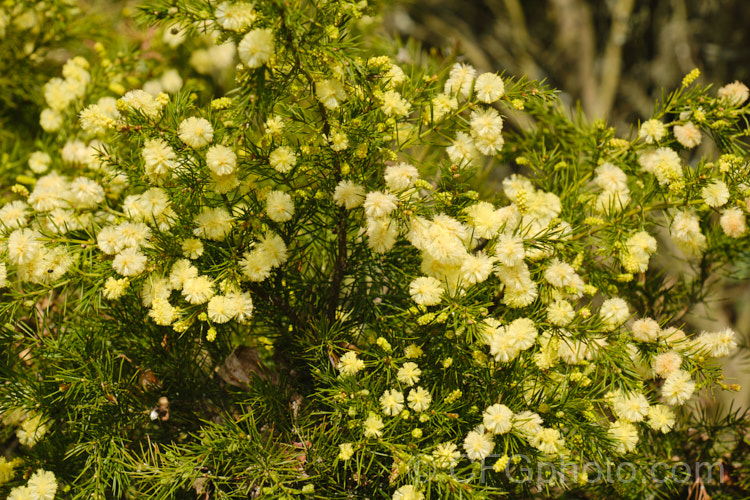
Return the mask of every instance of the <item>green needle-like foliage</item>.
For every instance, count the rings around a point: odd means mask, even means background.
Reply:
[[[92,52],[75,55],[84,35],[57,40],[71,55],[57,73],[27,82],[38,101],[1,138],[7,146],[0,212],[0,412],[1,416],[0,492],[15,500],[65,498],[395,498],[662,498],[690,494],[740,498],[748,484],[747,413],[712,410],[706,403],[719,391],[738,389],[724,380],[723,364],[742,348],[741,335],[728,328],[693,332],[685,318],[729,274],[745,280],[749,245],[746,217],[750,204],[747,87],[738,82],[717,89],[697,83],[697,69],[655,105],[653,116],[626,135],[563,108],[554,89],[521,76],[487,73],[389,42],[374,27],[385,5],[377,2],[269,0],[146,2],[137,8],[140,30],[120,36],[104,28]],[[38,7],[12,3],[0,15],[22,16]],[[54,12],[66,12],[66,2],[46,2]],[[22,106],[16,92],[4,107]]]

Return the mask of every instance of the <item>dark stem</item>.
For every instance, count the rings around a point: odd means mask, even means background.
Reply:
[[[337,226],[338,240],[338,248],[332,281],[329,293],[327,316],[329,324],[333,323],[338,305],[338,301],[342,282],[347,264],[347,231],[348,229],[346,209],[342,207],[338,210],[340,218]]]

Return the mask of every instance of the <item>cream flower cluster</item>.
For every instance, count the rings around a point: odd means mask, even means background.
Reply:
[[[123,276],[132,276],[142,272],[147,259],[139,250],[141,246],[147,246],[151,231],[142,221],[155,222],[162,231],[171,226],[172,213],[165,192],[151,192],[127,196],[122,203],[127,216],[120,220],[106,209],[108,199],[118,198],[129,183],[127,177],[102,161],[100,154],[103,144],[99,137],[106,130],[123,121],[115,97],[103,96],[82,111],[79,118],[81,129],[69,135],[60,150],[33,151],[28,158],[28,166],[36,177],[31,191],[15,191],[23,200],[12,200],[0,208],[0,232],[5,238],[3,245],[5,257],[12,267],[2,264],[4,283],[9,272],[21,281],[48,286],[58,282],[75,266],[81,253],[91,243],[79,238],[82,231],[101,230],[96,239],[98,248],[105,254],[114,256],[113,267]],[[87,60],[77,57],[67,61],[63,68],[63,78],[54,78],[45,85],[45,96],[49,109],[42,111],[42,123],[55,112],[59,127],[42,127],[49,132],[56,132],[66,119],[75,120],[74,112],[82,106],[87,90],[92,84]]]
[[[7,262],[13,265],[16,276],[21,280],[39,284],[51,284],[63,277],[74,263],[77,249],[64,243],[55,243],[56,238],[104,221],[107,215],[96,210],[104,199],[106,191],[96,180],[81,176],[71,179],[54,171],[37,179],[34,189],[25,200],[10,201],[0,209],[0,234],[6,237],[3,246]]]
[[[272,30],[267,28],[258,28],[247,33],[240,42],[237,48],[240,59],[244,64],[253,69],[258,68],[269,62],[274,55],[275,50],[274,35]]]
[[[287,248],[282,238],[273,233],[268,232],[257,242],[255,247],[250,251],[245,253],[243,258],[239,263],[245,277],[251,281],[261,281],[267,278],[273,269],[284,263],[287,259]]]
[[[501,77],[487,72],[475,78],[476,70],[471,66],[461,63],[456,63],[452,68],[444,87],[445,94],[438,96],[425,116],[431,117],[431,121],[439,121],[448,113],[457,107],[457,103],[453,103],[451,96],[457,96],[464,100],[470,98],[473,89],[478,101],[489,105],[504,96],[504,84]],[[471,112],[469,119],[470,133],[458,132],[454,142],[448,151],[451,160],[457,163],[469,163],[478,152],[488,156],[493,156],[502,150],[504,143],[502,134],[503,122],[502,118],[495,108],[487,107],[480,107],[476,110]]]
[[[654,355],[650,366],[640,368],[645,379],[658,378],[662,379],[660,400],[650,401],[645,393],[620,391],[608,394],[606,398],[613,414],[618,420],[609,427],[609,433],[619,443],[617,448],[620,453],[633,452],[639,439],[636,423],[643,422],[649,427],[663,433],[669,432],[675,424],[674,407],[685,404],[695,392],[696,384],[686,370],[682,369],[683,359],[698,353],[716,358],[725,356],[737,348],[736,335],[731,329],[714,332],[706,332],[691,340],[687,339],[683,333],[672,328],[663,329],[652,318],[641,318],[632,324],[632,334],[636,341],[653,343],[659,346],[658,354]]]
[[[750,96],[750,91],[744,83],[737,81],[723,86],[718,91],[718,97],[722,100],[733,106],[739,106],[745,103]]]
[[[128,111],[139,113],[150,119],[155,119],[159,117],[168,99],[167,94],[161,94],[156,97],[142,89],[135,89],[127,92],[118,100],[118,109],[122,111],[130,110]]]
[[[256,12],[252,3],[248,2],[222,2],[217,5],[214,13],[217,22],[223,29],[240,32],[253,24],[258,17]]]
[[[664,138],[667,133],[667,128],[662,122],[656,119],[649,119],[641,124],[638,135],[646,143],[650,144],[659,142]]]
[[[689,256],[700,256],[706,248],[707,241],[705,235],[702,234],[700,226],[700,220],[695,213],[687,210],[679,210],[674,215],[670,229],[670,233],[672,240],[680,250]]]
[[[364,233],[371,248],[376,252],[383,253],[391,250],[401,234],[421,252],[423,276],[415,278],[410,284],[409,292],[417,304],[425,306],[437,305],[445,294],[449,296],[485,281],[495,273],[504,287],[504,303],[513,307],[524,307],[537,297],[537,284],[531,277],[523,239],[542,235],[554,239],[565,239],[569,233],[566,222],[558,223],[554,231],[549,231],[549,225],[561,210],[560,200],[553,194],[536,190],[528,179],[518,176],[508,179],[504,184],[507,196],[514,202],[502,209],[484,201],[470,206],[465,211],[465,222],[443,213],[434,214],[431,218],[411,215],[404,226],[393,217],[422,197],[414,188],[419,178],[418,169],[404,162],[386,167],[384,178],[388,190],[366,193],[362,187],[348,180],[341,181],[334,191],[333,200],[350,211],[362,205],[366,218]],[[556,288],[558,294],[580,297],[584,288],[584,282],[568,263],[551,261],[545,273],[547,284]],[[535,248],[528,254],[536,260],[550,256],[548,252]],[[489,240],[483,251],[473,251],[480,239]]]
[[[63,78],[55,77],[46,83],[43,89],[44,97],[47,107],[40,114],[40,125],[46,132],[56,132],[64,122],[64,114],[77,100],[82,99],[91,80],[88,61],[81,57],[76,57],[67,61],[63,67]]]
[[[646,231],[638,231],[625,241],[625,251],[621,253],[620,258],[623,266],[628,272],[635,273],[644,272],[648,267],[651,256],[656,252],[657,246],[657,240]]]
[[[117,108],[117,100],[113,97],[106,96],[99,99],[97,102],[86,107],[80,111],[79,118],[80,125],[83,131],[95,136],[102,136],[107,130],[112,129],[121,121],[121,115]]]
[[[53,472],[47,471],[42,469],[38,469],[30,476],[26,485],[13,488],[10,492],[8,498],[14,500],[54,500],[58,487],[57,479]]]
[[[660,185],[667,185],[676,181],[682,180],[683,175],[682,162],[678,154],[673,149],[666,147],[661,147],[644,150],[638,157],[638,161],[642,169],[646,172],[654,175],[657,179]]]
[[[46,435],[49,430],[49,424],[41,413],[32,413],[25,416],[16,431],[16,436],[21,444],[29,448],[33,447]]]
[[[565,441],[559,430],[554,428],[543,427],[543,421],[539,415],[527,410],[515,413],[503,404],[496,404],[487,408],[483,414],[483,423],[468,433],[464,441],[463,447],[469,460],[482,460],[488,457],[493,451],[495,447],[494,436],[512,432],[545,455],[553,457],[565,452]]]
[[[532,320],[525,318],[517,318],[507,325],[500,325],[498,321],[491,318],[485,321],[484,330],[485,340],[490,349],[490,354],[494,356],[495,360],[501,362],[509,362],[516,358],[521,352],[530,348],[534,345],[538,335],[538,331]]]
[[[599,195],[596,201],[596,210],[604,214],[617,213],[621,211],[626,207],[630,200],[630,192],[627,183],[627,175],[618,167],[609,162],[605,162],[594,170],[596,175],[594,182],[602,191]]]
[[[253,311],[253,300],[236,281],[218,280],[216,276],[201,273],[204,241],[223,242],[235,227],[235,216],[224,206],[205,206],[187,222],[184,213],[178,214],[172,200],[173,192],[166,187],[200,167],[215,193],[222,194],[239,186],[237,155],[233,149],[214,140],[215,131],[212,122],[197,116],[190,116],[179,122],[173,134],[145,137],[139,153],[145,177],[153,187],[142,190],[130,190],[122,197],[132,172],[118,171],[97,155],[103,143],[97,138],[88,143],[70,138],[58,152],[34,151],[29,158],[29,168],[38,176],[31,193],[17,192],[26,199],[12,201],[0,208],[0,233],[4,240],[2,251],[5,262],[0,263],[0,285],[6,286],[9,277],[49,286],[61,279],[77,263],[79,253],[91,243],[75,244],[82,231],[93,232],[95,248],[112,268],[112,274],[103,281],[101,293],[107,300],[118,300],[132,288],[141,295],[146,314],[157,324],[184,331],[200,314],[214,324],[248,321]],[[128,92],[119,100],[104,96],[81,112],[79,122],[84,137],[99,136],[109,129],[160,117],[168,98],[136,89]],[[246,279],[259,280],[286,260],[286,245],[277,235],[268,231],[236,265]],[[185,258],[171,262],[156,258],[157,235],[173,233]],[[63,74],[72,82],[88,82],[84,61],[76,59],[67,63]],[[294,210],[285,203],[273,210],[273,202],[269,201],[269,217],[286,217]],[[191,234],[177,234],[175,227],[179,219],[186,223]],[[47,87],[50,101],[59,94],[56,80]],[[64,171],[74,170],[81,173],[73,178],[49,169],[54,166]],[[71,245],[57,243],[57,237],[70,237]],[[118,211],[108,208],[110,200],[117,200]],[[57,109],[64,109],[63,103],[50,102]],[[195,151],[187,155],[183,153],[185,146]],[[76,90],[76,99],[84,97]]]

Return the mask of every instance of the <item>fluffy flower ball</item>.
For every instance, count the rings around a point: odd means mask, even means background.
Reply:
[[[719,98],[734,106],[741,106],[750,96],[750,91],[746,85],[738,81],[722,86],[718,91]]]
[[[691,122],[687,122],[685,125],[675,125],[673,129],[674,134],[679,143],[686,148],[691,149],[697,146],[701,143],[702,138],[700,129],[696,125]]]
[[[663,433],[669,432],[675,424],[675,416],[673,411],[667,406],[659,404],[650,407],[648,411],[648,425],[653,429]]]
[[[724,205],[729,200],[730,194],[727,186],[723,181],[715,180],[701,189],[701,194],[703,199],[706,204],[711,207],[719,207]]]
[[[406,485],[401,487],[393,493],[392,500],[422,500],[425,498],[423,493],[414,486],[412,485]]]
[[[402,191],[412,186],[419,177],[418,170],[412,165],[405,163],[399,163],[399,164],[387,167],[384,174],[386,184],[389,189],[395,191]]]
[[[682,178],[683,172],[680,157],[674,150],[664,147],[645,151],[639,155],[638,161],[644,171],[651,173],[656,177],[660,185],[666,185]]]
[[[162,109],[162,105],[152,95],[141,89],[135,89],[124,94],[120,101],[126,106],[134,110],[142,113],[148,117],[153,119],[158,117]]]
[[[365,188],[349,180],[341,180],[335,189],[333,196],[333,201],[339,206],[346,208],[347,210],[351,210],[361,205],[365,198]]]
[[[194,221],[197,227],[193,231],[194,235],[199,237],[217,241],[222,241],[231,230],[233,218],[225,208],[221,207],[215,208],[206,208],[196,217]]]
[[[276,222],[285,222],[292,219],[295,210],[292,198],[288,193],[276,190],[268,193],[266,200],[266,213],[270,219]]]
[[[215,15],[217,22],[222,28],[233,31],[240,31],[254,22],[257,16],[251,3],[243,2],[232,3],[228,2],[222,2],[217,7],[215,11]]]
[[[505,363],[510,361],[517,357],[521,351],[528,349],[533,345],[538,335],[538,331],[535,326],[532,320],[528,318],[519,318],[512,321],[509,325],[496,328],[489,336],[488,341],[490,348],[490,353],[494,356],[496,361]]]
[[[186,279],[182,288],[182,293],[186,301],[192,304],[203,304],[209,301],[215,294],[213,281],[206,276],[198,276],[196,277]]]
[[[706,237],[701,233],[700,226],[700,219],[693,213],[688,211],[680,210],[674,214],[673,224],[670,227],[670,236],[677,246],[681,250],[689,256],[698,256],[702,254],[706,246]]]
[[[176,161],[177,157],[173,149],[162,139],[147,139],[141,152],[144,163],[145,170],[149,177],[156,178],[163,177],[170,173],[177,165]]]
[[[367,194],[364,201],[364,210],[367,217],[378,218],[387,216],[397,208],[397,203],[398,199],[395,195],[385,192],[375,191]]]
[[[629,309],[627,304],[623,299],[615,297],[604,301],[600,308],[600,316],[603,322],[609,329],[613,329],[626,321],[629,316]]]
[[[631,236],[625,243],[625,247],[628,251],[621,254],[620,259],[623,265],[627,271],[632,273],[637,272],[644,272],[648,267],[651,255],[656,251],[657,245],[657,240],[644,231],[640,231]]]
[[[269,155],[269,163],[275,170],[281,173],[287,173],[297,164],[297,157],[293,150],[287,146],[280,146]]]
[[[730,327],[723,330],[714,332],[704,332],[698,337],[694,339],[694,345],[701,350],[705,350],[706,354],[712,357],[717,358],[725,356],[729,354],[737,348],[736,334]]]
[[[48,168],[51,162],[51,158],[49,154],[41,151],[34,151],[29,157],[28,164],[32,172],[39,174],[44,173]]]
[[[171,325],[177,316],[177,311],[166,299],[160,298],[153,299],[152,308],[149,312],[149,315],[157,325],[166,326]]]
[[[466,452],[467,456],[470,460],[482,460],[491,454],[494,448],[495,444],[490,434],[483,432],[483,429],[482,429],[469,432],[464,440],[463,447]]]
[[[552,325],[563,327],[568,325],[575,317],[575,311],[572,305],[568,302],[564,300],[556,300],[547,306],[547,319]]]
[[[224,176],[234,173],[236,166],[237,157],[231,148],[223,145],[218,144],[209,148],[206,154],[206,162],[209,169],[217,176]]]
[[[379,217],[375,218],[367,218],[366,222],[365,233],[367,237],[368,246],[376,253],[384,253],[390,251],[395,244],[398,233],[398,229],[396,223],[387,217]]]
[[[387,116],[394,117],[401,117],[407,115],[411,107],[411,103],[399,93],[393,90],[389,90],[383,94],[382,99],[381,109]]]
[[[575,294],[580,294],[583,290],[585,285],[581,278],[570,264],[554,259],[547,268],[544,273],[545,280],[551,285],[558,288],[564,288]]]
[[[189,117],[181,122],[178,129],[178,137],[187,145],[193,148],[198,149],[203,147],[210,143],[213,139],[214,130],[210,122],[204,118],[194,117]]]
[[[348,98],[342,83],[340,81],[333,79],[326,79],[315,83],[315,90],[317,99],[328,109],[335,109]]]
[[[720,218],[720,224],[725,234],[732,238],[740,238],[746,231],[746,217],[741,209],[734,207],[725,210]]]
[[[394,416],[398,415],[404,408],[404,394],[394,389],[392,390],[385,390],[379,401],[383,412],[386,415]]]
[[[40,114],[40,125],[44,131],[49,132],[54,132],[58,130],[62,124],[63,118],[60,113],[49,108],[45,108]]]
[[[628,422],[639,422],[643,420],[648,412],[649,404],[645,395],[638,393],[627,393],[616,396],[612,404],[613,410],[617,417]]]
[[[615,448],[617,452],[622,454],[634,451],[639,438],[637,429],[635,425],[629,422],[619,420],[611,424],[608,432],[609,436],[617,443]]]
[[[689,373],[683,370],[676,370],[669,375],[662,386],[662,396],[667,403],[671,405],[680,405],[686,402],[692,395],[695,389],[695,384],[692,380]]]
[[[432,453],[436,466],[441,469],[445,469],[456,466],[461,455],[456,444],[449,442],[437,444]]]
[[[502,118],[496,110],[492,108],[488,108],[483,110],[473,111],[470,116],[471,135],[474,141],[474,145],[483,155],[493,155],[502,149],[504,142],[501,132],[502,132],[503,124]]]
[[[417,383],[418,383],[422,372],[416,363],[412,362],[405,362],[399,369],[397,373],[397,377],[398,381],[408,386],[412,386]]]
[[[104,200],[105,193],[101,185],[90,179],[83,177],[79,177],[71,181],[69,188],[70,198],[70,203],[76,207],[74,208],[89,209],[94,208]]]
[[[483,424],[487,430],[495,434],[504,434],[510,431],[513,425],[513,413],[507,406],[500,404],[494,404],[486,409],[483,415]]]
[[[633,337],[637,340],[643,342],[652,342],[658,339],[661,332],[661,329],[658,323],[654,320],[650,318],[637,319],[633,324],[632,329]]]
[[[628,190],[627,181],[627,175],[618,167],[608,162],[606,162],[596,168],[596,176],[594,181],[600,189],[609,192],[620,192]]]
[[[17,229],[24,226],[28,223],[28,206],[25,202],[18,200],[5,204],[0,210],[0,231],[4,229]]]
[[[474,232],[477,237],[488,239],[496,236],[503,225],[507,223],[508,219],[502,210],[495,209],[495,206],[487,202],[480,202],[470,206],[465,209],[469,224],[474,228]]]
[[[140,274],[145,268],[147,261],[147,257],[136,248],[131,247],[123,250],[115,256],[112,265],[114,270],[120,275],[128,277]]]
[[[5,264],[4,263],[0,263],[0,289],[5,287],[8,284],[7,279],[7,268]]]
[[[461,278],[464,285],[471,285],[483,282],[489,277],[493,269],[493,265],[494,259],[480,252],[475,255],[468,254],[463,261],[460,270]]]
[[[432,401],[432,396],[427,390],[422,387],[417,387],[410,391],[407,399],[409,408],[416,412],[421,412],[428,409]]]
[[[377,437],[381,437],[383,433],[382,430],[384,426],[382,419],[378,416],[374,414],[370,414],[364,422],[364,436],[373,438]]]
[[[477,77],[474,86],[475,93],[478,100],[488,104],[497,101],[504,93],[504,85],[502,79],[497,75],[493,73],[485,73]]]
[[[495,254],[498,260],[502,265],[510,267],[516,266],[522,263],[526,255],[524,247],[524,243],[522,237],[505,234],[501,234],[498,238],[495,247]]]
[[[274,56],[274,37],[271,29],[256,29],[247,33],[240,42],[237,48],[240,60],[249,68],[259,68],[268,62]]]
[[[540,432],[531,437],[530,444],[546,455],[556,456],[562,449],[564,445],[564,441],[559,430],[551,428],[543,428]]]
[[[357,353],[353,351],[349,351],[340,357],[336,367],[342,375],[352,376],[365,368],[364,362],[357,357]]]
[[[467,99],[470,95],[476,73],[476,69],[469,65],[461,63],[456,63],[451,69],[448,80],[445,82],[444,91],[447,94],[458,94],[462,99]]]
[[[207,313],[211,321],[217,324],[222,324],[227,322],[233,318],[237,312],[236,309],[237,302],[232,300],[226,296],[216,295],[208,301]]]
[[[444,288],[439,280],[433,277],[424,276],[414,279],[409,286],[409,292],[412,298],[417,304],[427,306],[437,305],[440,301],[442,296],[445,291]]]
[[[352,443],[343,443],[339,445],[340,450],[338,456],[339,460],[347,461],[351,459],[354,453],[354,448]]]
[[[29,498],[36,500],[50,500],[54,499],[58,486],[54,473],[40,469],[35,472],[32,475],[29,479],[27,487],[29,492]]]
[[[477,149],[471,136],[463,132],[457,132],[456,137],[451,146],[446,149],[446,151],[451,161],[459,165],[464,166],[471,163],[479,156],[479,150]]]
[[[542,425],[543,421],[539,415],[530,411],[526,410],[514,415],[513,422],[514,429],[522,436],[528,439],[528,438],[542,431]]]
[[[639,138],[643,139],[643,141],[650,144],[655,142],[659,142],[666,134],[667,130],[665,125],[660,121],[655,119],[651,119],[643,122],[639,130]]]
[[[670,351],[658,355],[654,358],[652,364],[655,374],[662,377],[667,377],[672,373],[680,369],[682,361],[681,355],[674,351]]]

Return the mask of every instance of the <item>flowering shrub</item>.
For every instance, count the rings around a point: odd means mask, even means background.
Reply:
[[[723,382],[721,363],[741,341],[731,329],[699,333],[684,329],[686,313],[706,296],[709,279],[748,251],[746,215],[750,207],[747,136],[748,88],[737,81],[717,90],[696,84],[696,70],[627,138],[602,123],[569,118],[551,89],[535,82],[419,58],[399,64],[367,33],[377,7],[363,2],[150,2],[141,8],[141,19],[159,25],[158,59],[137,51],[113,61],[100,46],[96,55],[71,57],[41,89],[40,133],[35,145],[17,153],[18,177],[6,178],[0,225],[4,364],[0,400],[6,437],[16,435],[19,447],[0,462],[0,479],[12,498],[94,497],[308,497],[479,498],[577,490],[588,496],[639,498],[680,488],[684,477],[657,477],[653,463],[718,459],[682,448],[697,432],[737,432],[745,423],[740,414],[718,421],[698,412],[698,392],[735,388]],[[588,468],[628,462],[633,466],[626,481],[590,484]],[[524,469],[556,459],[577,466],[533,481],[525,480]],[[488,170],[501,164],[513,169],[496,192],[479,181]],[[682,268],[658,267],[658,258],[680,260]]]

